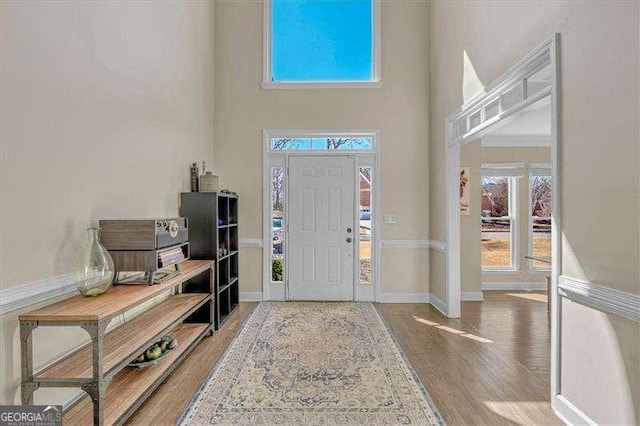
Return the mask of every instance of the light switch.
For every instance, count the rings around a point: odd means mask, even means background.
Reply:
[[[396,222],[396,215],[394,214],[384,214],[383,216],[383,220],[385,224],[395,224]]]

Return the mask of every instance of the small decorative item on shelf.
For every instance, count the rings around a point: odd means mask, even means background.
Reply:
[[[200,177],[200,189],[199,187],[200,192],[218,192],[218,176],[213,174],[212,171],[206,171],[206,163],[204,160],[202,164],[203,170],[202,169],[203,174]]]
[[[114,266],[113,261],[107,250],[101,245],[99,238],[100,228],[88,228],[88,241],[81,255],[78,257],[74,273],[76,287],[83,296],[97,296],[106,292],[111,285],[114,275]]]
[[[225,243],[220,243],[219,253],[219,257],[222,257],[227,255],[227,249]]]
[[[234,192],[227,189],[222,189],[224,190],[220,191],[221,193],[234,196],[238,195]]]
[[[177,347],[177,339],[167,335],[162,337],[160,341],[156,342],[143,353],[138,356],[135,360],[128,364],[128,366],[139,368],[145,368],[154,365],[162,358],[168,354],[169,352]]]
[[[192,163],[190,171],[191,185],[191,192],[198,192],[199,188],[199,183],[198,181],[199,177],[199,173],[197,163]]]

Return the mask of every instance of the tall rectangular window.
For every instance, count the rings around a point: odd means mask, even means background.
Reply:
[[[372,264],[371,260],[372,238],[372,202],[372,167],[360,167],[359,168],[359,244],[360,278],[360,283],[372,283]]]
[[[482,211],[481,264],[484,271],[499,270],[513,270],[516,266],[515,250],[516,244],[516,206],[517,198],[515,189],[517,181],[515,177],[490,175],[492,176],[483,176],[481,181],[482,191],[481,205]]]
[[[531,203],[530,207],[529,248],[533,257],[542,258],[549,261],[537,260],[530,260],[530,269],[535,270],[550,270],[551,246],[551,225],[552,203],[552,180],[550,175],[550,169],[544,169],[532,168],[530,176],[530,185]]]
[[[271,280],[274,282],[283,282],[285,277],[285,265],[284,261],[285,239],[285,209],[286,205],[285,166],[278,166],[276,167],[271,167],[271,246]]]
[[[265,0],[265,25],[265,61],[265,83],[287,84],[314,83],[370,83],[379,81],[379,67],[377,55],[379,34],[375,24],[379,8],[378,0]]]

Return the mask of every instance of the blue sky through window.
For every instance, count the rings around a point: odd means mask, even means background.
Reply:
[[[340,137],[329,138],[325,137],[306,137],[288,138],[276,137],[271,139],[271,149],[276,150],[365,150],[369,150],[373,149],[372,140],[370,137],[361,137],[357,138],[347,137],[340,138]]]
[[[271,68],[273,81],[373,81],[373,32],[372,17],[373,11],[372,0],[351,0],[333,1],[311,0],[272,0]]]

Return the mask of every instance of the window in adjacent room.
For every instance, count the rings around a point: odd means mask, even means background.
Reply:
[[[535,257],[551,257],[551,226],[552,204],[552,184],[551,171],[550,167],[538,167],[532,166],[530,170],[529,188],[531,196],[529,234],[529,251]],[[550,263],[534,260],[530,260],[529,265],[531,270],[550,270]]]
[[[481,204],[482,212],[481,261],[482,268],[484,272],[497,271],[512,271],[517,269],[516,240],[517,233],[516,218],[516,209],[517,197],[516,193],[517,183],[517,177],[511,176],[501,176],[502,170],[488,171],[483,167],[483,176],[481,180],[482,192]]]
[[[379,84],[380,80],[379,63],[379,0],[265,0],[264,87],[311,86],[333,85],[350,87],[356,85],[369,86]]]

